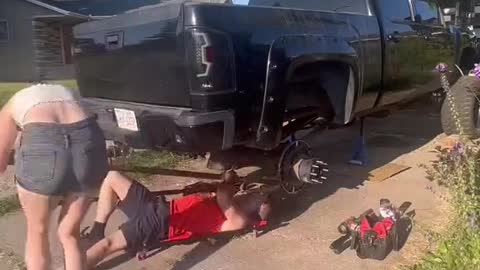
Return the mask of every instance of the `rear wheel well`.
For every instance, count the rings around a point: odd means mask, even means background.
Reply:
[[[335,119],[336,113],[335,108],[342,111],[342,107],[345,102],[345,96],[350,76],[350,67],[343,63],[328,61],[314,62],[304,64],[295,68],[287,80],[288,91],[285,112],[283,120],[282,137],[287,137],[299,130],[311,127],[323,128],[330,125]]]
[[[350,68],[347,64],[331,61],[321,61],[319,62],[312,62],[304,64],[296,68],[290,73],[291,75],[287,80],[289,86],[289,90],[286,105],[287,111],[301,109],[307,107],[314,107],[320,110],[328,120],[332,120],[336,114],[334,104],[338,104],[338,100],[341,96],[340,92],[347,88],[348,84]]]

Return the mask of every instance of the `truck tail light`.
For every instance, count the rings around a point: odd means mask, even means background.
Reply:
[[[195,49],[195,64],[196,70],[195,75],[198,77],[205,77],[209,75],[211,67],[213,63],[213,48],[206,34],[198,32],[193,32],[194,41]]]
[[[226,34],[208,29],[208,30],[194,28],[186,32],[185,41],[187,68],[191,91],[192,99],[196,100],[195,96],[222,95],[232,94],[235,90],[236,85],[235,78],[234,54],[230,39]]]
[[[206,64],[212,64],[214,60],[215,52],[213,47],[208,46],[204,48],[205,61]]]

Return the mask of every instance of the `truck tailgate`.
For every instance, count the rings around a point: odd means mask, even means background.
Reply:
[[[82,96],[169,106],[190,107],[190,99],[184,61],[185,57],[184,52],[183,37],[177,34],[177,26],[182,23],[180,14],[181,8],[181,3],[172,3],[141,9],[108,19],[93,21],[78,25],[74,28],[75,42],[75,56],[77,79]]]

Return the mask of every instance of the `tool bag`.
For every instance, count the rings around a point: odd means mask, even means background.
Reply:
[[[367,217],[364,217],[360,225],[360,229],[358,232],[358,239],[356,249],[357,257],[364,259],[384,260],[392,250],[396,235],[395,230],[395,223],[393,219],[387,218],[380,220],[373,220]]]

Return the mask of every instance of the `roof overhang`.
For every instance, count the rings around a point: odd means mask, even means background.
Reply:
[[[37,20],[35,21],[55,22],[71,23],[75,24],[85,22],[89,20],[90,19],[81,18],[73,16],[68,16],[60,14],[55,14],[57,15],[47,15],[35,16],[31,19]]]
[[[45,8],[65,16],[74,17],[79,19],[88,20],[95,19],[97,18],[93,16],[89,16],[73,12],[68,11],[51,5],[45,3],[37,0],[24,0],[38,6]]]

